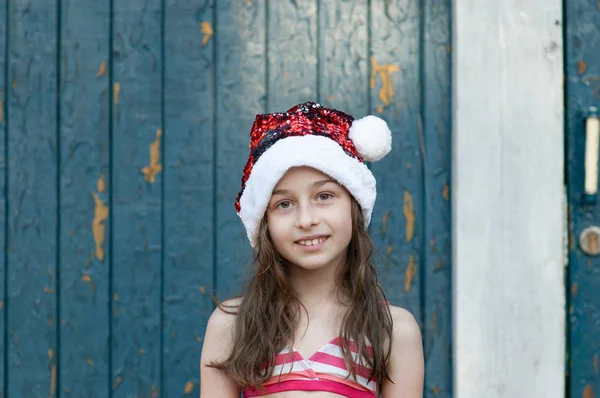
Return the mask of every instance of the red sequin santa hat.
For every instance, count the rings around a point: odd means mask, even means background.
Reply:
[[[308,102],[295,106],[284,113],[278,113],[257,115],[250,134],[250,155],[244,170],[241,189],[235,201],[235,207],[245,227],[251,245],[255,247],[258,230],[276,184],[291,167],[309,166],[326,174],[345,187],[358,202],[362,210],[366,227],[370,223],[371,215],[376,197],[376,180],[364,161],[376,161],[388,154],[391,149],[391,133],[385,121],[375,116],[369,116],[356,120],[350,115],[335,109],[330,109],[313,102]]]

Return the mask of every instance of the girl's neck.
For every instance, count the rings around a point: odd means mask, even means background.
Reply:
[[[297,267],[292,267],[289,272],[289,281],[298,298],[306,308],[311,307],[323,305],[323,304],[337,302],[343,298],[339,294],[337,282],[337,267],[324,267],[318,270],[308,270]]]

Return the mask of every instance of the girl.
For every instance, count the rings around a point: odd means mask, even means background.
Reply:
[[[420,331],[412,315],[403,309],[388,304],[378,284],[375,269],[370,261],[373,245],[367,231],[376,196],[375,179],[363,161],[377,161],[391,150],[391,134],[385,122],[374,115],[355,121],[350,115],[312,103],[296,105],[286,113],[258,115],[251,132],[250,157],[244,171],[241,191],[236,200],[236,207],[254,251],[255,272],[243,296],[220,304],[209,319],[201,357],[201,398],[233,398],[262,396],[274,398],[294,397],[323,398],[343,397],[372,398],[381,395],[385,398],[414,398],[423,396],[424,361]]]

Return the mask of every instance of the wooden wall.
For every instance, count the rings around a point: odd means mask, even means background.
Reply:
[[[455,396],[461,398],[564,397],[565,333],[564,257],[565,213],[564,209],[563,80],[562,2],[557,0],[507,1],[486,0],[454,2],[454,56],[453,197],[454,272],[453,276]]]
[[[358,117],[374,112],[387,120],[395,136],[392,154],[371,166],[378,180],[379,195],[370,230],[377,245],[379,274],[391,302],[413,311],[423,330],[426,358],[426,397],[450,397],[452,388],[451,358],[450,117],[450,0],[350,0],[110,0],[7,0],[0,5],[0,262],[0,351],[2,359],[0,390],[8,397],[173,397],[198,395],[198,363],[206,321],[213,308],[212,293],[223,299],[239,291],[250,252],[243,228],[232,207],[248,152],[248,135],[255,113],[283,110],[310,99],[348,111]]]

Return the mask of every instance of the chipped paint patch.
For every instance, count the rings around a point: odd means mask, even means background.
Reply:
[[[145,355],[145,350],[141,349],[140,348],[138,352],[140,356]]]
[[[194,385],[195,383],[191,381],[188,381],[185,386],[184,389],[184,394],[187,395],[191,394],[192,390],[193,392]]]
[[[594,398],[594,393],[591,385],[587,385],[584,390],[583,394],[583,398]]]
[[[113,98],[114,104],[118,105],[119,104],[120,90],[120,82],[115,82],[113,85]]]
[[[106,191],[106,187],[105,182],[104,175],[105,174],[101,173],[99,178],[97,182],[97,190],[100,194],[101,193]]]
[[[437,396],[438,395],[439,395],[440,390],[439,386],[435,385],[432,389],[433,394]]]
[[[572,295],[575,296],[577,295],[578,291],[578,285],[577,283],[573,283],[572,288]]]
[[[121,383],[123,381],[122,377],[118,376],[120,377],[117,377],[113,385],[113,389],[119,388],[118,387]]]
[[[404,199],[403,210],[406,221],[406,241],[409,242],[413,239],[414,235],[415,221],[415,216],[413,199],[411,194],[408,191],[404,191]]]
[[[100,77],[104,75],[106,72],[106,61],[103,61],[100,66],[98,71],[96,75],[96,77]]]
[[[109,210],[102,202],[96,193],[92,193],[95,203],[94,217],[92,221],[92,226],[93,238],[95,243],[96,249],[96,256],[100,261],[104,261],[104,252],[103,245],[105,237],[105,228],[104,221],[108,218]]]
[[[50,395],[49,395],[51,398],[55,396],[56,384],[56,365],[53,363],[54,353],[53,349],[48,349],[48,356],[51,363],[51,370],[50,391]]]
[[[398,65],[388,64],[379,65],[375,58],[371,56],[372,71],[370,81],[370,88],[374,89],[376,85],[376,79],[377,75],[381,79],[382,85],[378,93],[380,99],[383,104],[377,108],[377,112],[383,112],[384,108],[390,105],[392,100],[395,96],[391,78],[391,73],[397,72],[401,69]]]
[[[205,46],[209,41],[213,35],[214,33],[213,28],[210,22],[206,21],[202,21],[200,25],[200,29],[202,36],[203,34],[202,46]]]
[[[391,253],[393,252],[393,247],[390,245],[388,245],[386,249],[386,252],[388,256],[392,254]]]
[[[88,358],[87,363],[91,366],[95,366],[95,364],[92,358]]]
[[[584,74],[587,68],[587,65],[585,61],[583,60],[579,60],[577,63],[577,70],[580,75]]]
[[[389,217],[391,213],[389,210],[386,210],[383,215],[382,221],[381,234],[383,236],[386,234],[388,221],[389,221]]]
[[[438,271],[442,269],[441,260],[442,259],[438,259],[434,268],[435,271]]]
[[[44,288],[44,292],[51,294],[55,294],[54,293],[53,289],[46,287]]]
[[[86,274],[85,273],[82,277],[82,281],[87,283],[91,282],[91,276]]]
[[[206,290],[204,286],[200,286],[199,289],[201,293],[205,293]]]
[[[196,341],[198,342],[202,342],[203,339],[201,338],[203,337],[197,336],[196,337]]]
[[[449,200],[449,186],[448,184],[444,184],[443,193],[443,197],[445,200]]]
[[[4,101],[0,100],[0,123],[4,122],[3,121],[3,102]],[[3,92],[1,95],[3,96]]]
[[[162,165],[160,162],[160,137],[162,136],[162,132],[159,128],[156,133],[155,139],[150,145],[150,164],[142,169],[142,173],[143,173],[147,182],[154,183],[156,180],[156,176],[162,169]]]
[[[595,355],[594,358],[594,371],[597,375],[599,372],[599,368],[598,355]]]
[[[158,392],[157,388],[153,385],[151,385],[151,395],[153,398],[158,396]]]
[[[409,292],[411,288],[412,284],[413,281],[416,275],[416,270],[417,272],[415,260],[413,255],[411,255],[409,259],[409,262],[406,268],[405,273],[405,279],[404,290],[405,292]]]
[[[437,316],[436,312],[433,312],[432,315],[432,330],[434,333],[437,329]]]

